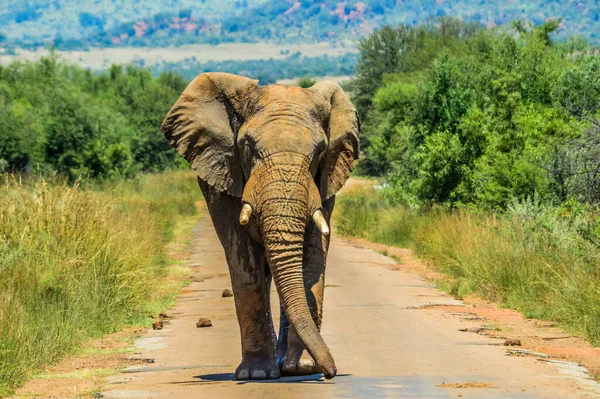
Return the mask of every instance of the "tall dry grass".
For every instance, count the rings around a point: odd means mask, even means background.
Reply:
[[[597,213],[573,203],[558,208],[544,206],[532,201],[513,205],[506,214],[496,215],[463,210],[412,210],[401,207],[392,207],[377,192],[365,190],[339,198],[335,218],[337,227],[342,234],[363,237],[376,242],[399,246],[409,246],[415,249],[418,255],[430,261],[432,266],[452,277],[452,282],[442,287],[458,297],[473,293],[524,313],[526,317],[539,318],[558,322],[572,331],[586,337],[594,344],[600,344],[600,249],[595,238],[599,233]]]
[[[120,329],[143,314],[152,289],[158,284],[167,264],[163,246],[179,216],[194,213],[194,204],[200,197],[195,178],[184,172],[172,172],[164,175],[150,175],[131,182],[112,183],[86,189],[57,182],[39,181],[21,181],[5,176],[0,184],[0,388],[5,393],[23,381],[28,374],[56,360],[87,338],[97,336]]]

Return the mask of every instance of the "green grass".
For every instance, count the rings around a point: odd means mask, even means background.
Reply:
[[[440,287],[458,297],[473,293],[519,311],[527,317],[556,321],[571,331],[585,337],[595,345],[600,345],[600,249],[597,245],[598,219],[594,212],[576,204],[568,204],[560,208],[546,207],[534,202],[515,204],[505,214],[497,215],[465,210],[413,210],[401,207],[392,207],[376,191],[357,191],[339,198],[335,219],[340,234],[360,237],[385,244],[413,248],[419,256],[428,260],[439,271],[453,277]]]
[[[363,187],[351,191],[346,195],[341,196],[338,202],[338,211],[335,216],[337,227],[342,234],[360,237],[383,244],[402,247],[410,245],[413,240],[414,230],[422,221],[414,212],[406,208],[390,206],[388,202],[375,190]]]
[[[130,323],[142,320],[153,310],[168,304],[170,297],[152,301],[169,264],[164,245],[172,237],[175,223],[183,217],[195,213],[195,202],[201,199],[194,174],[184,172],[170,172],[163,175],[146,175],[134,181],[110,183],[83,188],[50,181],[22,181],[6,176],[0,183],[0,347],[0,392],[6,394],[38,370],[74,350],[87,339],[119,330]]]

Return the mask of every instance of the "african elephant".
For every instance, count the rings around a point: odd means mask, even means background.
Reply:
[[[326,378],[333,378],[337,372],[333,357],[320,334],[324,288],[325,265],[329,242],[329,223],[337,192],[349,177],[359,153],[359,121],[357,112],[339,84],[329,81],[320,82],[308,89],[278,85],[259,86],[258,81],[226,73],[204,73],[195,78],[184,91],[161,125],[161,129],[181,156],[188,160],[195,171],[217,234],[223,246],[230,273],[241,337],[242,361],[235,373],[236,380],[277,379],[282,375],[302,375],[323,372]],[[275,283],[282,307],[279,336],[276,337],[272,322],[269,298],[271,278]]]

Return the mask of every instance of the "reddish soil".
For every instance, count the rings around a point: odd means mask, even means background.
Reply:
[[[150,359],[134,358],[128,356],[127,350],[131,345],[134,339],[144,334],[147,329],[136,327],[131,327],[124,330],[99,339],[92,340],[86,345],[81,354],[68,356],[53,366],[47,368],[45,372],[38,377],[29,380],[23,388],[19,389],[17,397],[31,396],[41,398],[48,398],[59,397],[63,398],[74,397],[91,397],[101,385],[103,378],[110,373],[116,373],[125,367],[135,365],[147,364]]]

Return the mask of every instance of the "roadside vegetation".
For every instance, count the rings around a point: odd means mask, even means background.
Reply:
[[[165,245],[172,236],[175,223],[196,212],[195,202],[200,199],[195,175],[186,171],[175,171],[158,175],[148,174],[129,181],[92,182],[84,186],[55,179],[26,179],[5,175],[0,183],[0,328],[0,394],[7,394],[29,376],[84,343],[86,339],[119,330],[131,323],[149,325],[148,315],[157,313],[170,305],[174,293],[164,289],[171,262],[165,254]]]
[[[131,323],[148,323],[147,316],[168,307],[176,288],[163,279],[172,272],[165,249],[177,224],[196,211],[195,203],[201,198],[194,173],[176,170],[183,164],[159,129],[160,123],[187,84],[187,80],[177,74],[165,73],[155,78],[148,69],[114,66],[109,70],[98,74],[62,62],[54,54],[37,62],[15,62],[0,69],[0,393],[7,394],[32,374],[80,346],[87,339],[118,330]]]
[[[362,237],[379,243],[413,248],[418,255],[429,261],[432,267],[453,277],[443,288],[460,297],[472,293],[522,312],[526,316],[556,321],[600,346],[600,219],[598,215],[600,155],[600,79],[600,58],[594,48],[575,36],[560,42],[554,40],[560,21],[554,19],[536,27],[517,21],[510,26],[490,29],[446,18],[416,27],[386,27],[361,40],[353,97],[363,119],[361,174],[375,176],[383,183],[375,189],[350,192],[339,200],[337,223],[342,234]]]
[[[362,238],[387,245],[413,248],[417,255],[427,260],[431,267],[450,276],[451,280],[442,282],[440,287],[459,298],[473,294],[520,311],[526,317],[543,319],[558,322],[572,332],[582,335],[595,345],[600,345],[600,250],[597,244],[600,230],[600,218],[590,209],[575,203],[567,203],[558,207],[544,205],[534,200],[511,203],[504,213],[491,213],[462,209],[432,208],[415,209],[391,205],[379,192],[367,189],[350,193],[339,198],[336,213],[336,224],[340,234]]]

